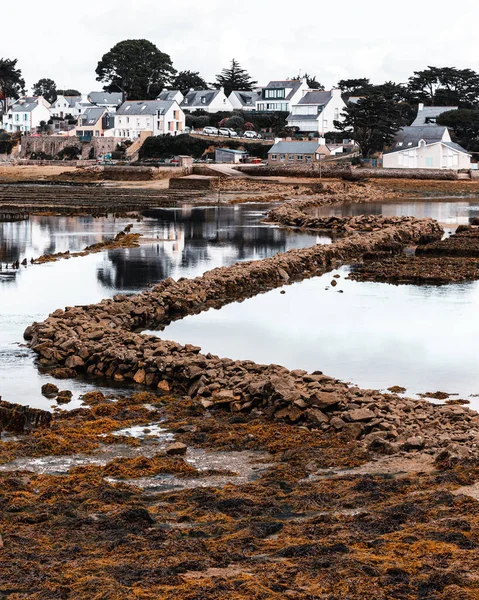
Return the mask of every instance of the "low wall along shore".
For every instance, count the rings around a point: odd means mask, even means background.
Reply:
[[[53,367],[52,374],[60,378],[75,377],[78,373],[156,388],[158,392],[183,394],[200,401],[205,409],[221,406],[233,411],[258,411],[269,417],[304,424],[313,429],[338,431],[354,439],[363,438],[371,444],[410,449],[446,446],[452,438],[464,441],[479,438],[478,415],[461,406],[440,406],[399,398],[392,405],[391,397],[371,390],[352,388],[319,372],[292,371],[277,365],[265,365],[202,354],[200,348],[189,344],[183,345],[138,332],[147,329],[161,329],[173,320],[250,297],[285,284],[325,273],[335,266],[359,259],[366,253],[397,250],[399,245],[416,244],[422,239],[440,239],[443,232],[437,222],[427,219],[402,218],[396,223],[368,233],[355,233],[333,244],[289,251],[267,259],[214,269],[195,279],[165,280],[151,289],[132,297],[120,295],[93,305],[55,310],[44,322],[28,327],[24,334],[43,365]],[[444,433],[443,437],[437,436],[438,418]]]

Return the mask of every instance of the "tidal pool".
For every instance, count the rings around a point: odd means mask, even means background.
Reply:
[[[259,222],[271,205],[244,204],[235,206],[194,207],[187,205],[172,209],[157,209],[142,212],[143,221],[112,217],[76,217],[32,216],[26,221],[0,222],[0,369],[0,396],[5,400],[46,409],[55,402],[41,396],[41,385],[54,379],[40,373],[34,363],[35,354],[23,345],[23,330],[34,321],[41,321],[57,308],[98,302],[117,293],[136,293],[168,277],[194,277],[209,269],[244,260],[261,259],[292,248],[330,242],[330,238],[263,225]],[[10,265],[14,261],[67,250],[78,251],[89,245],[112,237],[132,221],[135,231],[144,234],[144,241],[139,248],[113,250],[46,264],[21,266],[19,270],[13,270]],[[80,405],[79,395],[97,387],[79,379],[54,382],[62,388],[73,391],[73,401],[65,406],[72,408]]]
[[[364,388],[385,389],[396,384],[406,387],[408,395],[440,390],[466,397],[479,393],[479,375],[477,349],[479,334],[479,282],[436,287],[355,282],[345,279],[350,269],[344,267],[326,275],[283,287],[241,302],[185,318],[170,325],[159,334],[162,338],[200,346],[203,352],[236,359],[251,359],[259,363],[276,363],[292,369],[320,370],[329,375]],[[329,286],[334,274],[340,274],[337,287]],[[472,397],[470,405],[479,407],[479,402]]]

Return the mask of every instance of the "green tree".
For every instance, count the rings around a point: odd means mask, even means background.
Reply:
[[[125,40],[118,43],[107,52],[98,63],[96,68],[97,80],[106,84],[103,89],[107,91],[124,91],[129,99],[133,100],[152,99],[156,98],[163,88],[168,87],[176,72],[169,55],[160,51],[152,42],[144,39],[137,40]]]
[[[55,82],[51,79],[47,78],[41,78],[32,88],[34,96],[42,96],[50,103],[54,102],[57,97],[57,93],[56,86]]]
[[[392,142],[397,131],[408,123],[405,116],[403,107],[398,103],[391,100],[385,96],[379,85],[369,91],[368,95],[354,103],[348,103],[347,107],[342,114],[344,121],[333,121],[337,129],[356,141],[360,148],[363,157],[368,157],[381,150]]]
[[[216,82],[212,85],[219,89],[223,86],[226,97],[230,95],[232,91],[236,90],[251,91],[258,82],[254,81],[246,70],[241,67],[238,61],[232,58],[230,67],[222,70],[221,74],[216,75]]]
[[[305,78],[308,86],[310,89],[323,90],[325,89],[323,85],[319,82],[317,81],[316,76],[305,73],[304,75],[298,74],[298,75],[294,77],[288,78],[288,80],[300,80]]]
[[[434,106],[456,105],[460,107],[471,108],[479,104],[479,74],[470,69],[458,69],[454,67],[437,67],[429,66],[425,70],[415,71],[413,76],[409,78],[408,89],[411,98],[418,102],[422,102]]]
[[[208,85],[204,79],[200,76],[199,72],[196,72],[187,70],[178,72],[171,84],[171,88],[180,90],[184,96],[191,89],[198,90],[207,89]]]
[[[17,59],[6,59],[2,58],[0,61],[0,102],[3,106],[4,111],[6,112],[8,108],[7,103],[9,98],[17,99],[21,94],[25,92],[25,82],[22,76],[21,70],[17,68]]]
[[[369,79],[365,78],[358,78],[354,79],[344,79],[339,81],[338,84],[339,89],[342,91],[342,95],[347,99],[351,96],[363,96],[371,89],[372,85]]]
[[[81,92],[75,89],[57,89],[56,91],[57,97],[61,95],[66,96],[81,96]]]
[[[470,151],[479,151],[479,108],[473,109],[462,109],[444,112],[435,119],[437,124],[449,127],[453,133],[453,139]]]

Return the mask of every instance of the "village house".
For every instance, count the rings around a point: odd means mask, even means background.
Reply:
[[[214,90],[190,90],[179,105],[184,110],[192,111],[202,110],[208,113],[215,113],[223,111],[229,112],[233,111],[233,106],[224,93],[224,88]]]
[[[63,118],[70,116],[75,119],[76,119],[83,113],[85,109],[91,105],[87,100],[86,96],[69,96],[59,95],[51,105],[50,110],[51,117]]]
[[[471,155],[459,145],[452,142],[448,128],[431,124],[429,125],[404,127],[397,134],[391,148],[383,154],[383,168],[391,168],[434,169],[471,169]]]
[[[305,93],[309,91],[307,84],[306,79],[294,80],[270,81],[261,91],[260,97],[256,101],[256,110],[262,112],[279,111],[290,112],[292,106],[298,103]]]
[[[427,126],[425,125],[435,126],[436,124],[437,117],[446,112],[458,109],[458,106],[439,106],[425,107],[423,103],[418,104],[418,112],[416,117],[411,126]]]
[[[114,136],[126,139],[136,139],[144,132],[151,132],[152,136],[167,135],[176,135],[182,132],[185,126],[185,114],[176,101],[170,101],[150,100],[148,101],[129,101],[125,102],[119,107],[114,116]]]
[[[123,103],[124,98],[124,94],[121,92],[103,92],[105,91],[95,92],[93,91],[88,93],[87,97],[87,101],[92,105],[105,108],[110,112],[115,112],[119,106]]]
[[[3,116],[3,123],[5,131],[9,133],[14,133],[18,132],[25,133],[35,132],[37,127],[43,122],[47,123],[50,118],[50,104],[41,96],[36,97],[22,97],[9,107],[8,111]]]
[[[245,161],[248,154],[245,150],[238,150],[227,148],[216,148],[215,153],[215,163],[224,163],[237,164]]]
[[[329,156],[330,152],[323,139],[311,141],[279,141],[274,144],[268,152],[268,166],[295,166],[316,163],[322,160],[325,156]]]
[[[228,98],[234,110],[251,111],[255,111],[257,102],[261,96],[261,92],[255,91],[232,91]]]
[[[114,115],[105,108],[101,107],[91,107],[86,109],[84,113],[79,118],[78,124],[76,128],[76,135],[82,139],[82,141],[87,141],[93,137],[113,136],[114,130]]]
[[[337,131],[333,121],[343,121],[342,113],[346,106],[343,100],[339,88],[328,91],[315,90],[306,92],[298,102],[292,105],[291,111],[287,119],[288,126],[297,128],[299,132],[315,134],[323,136],[328,132]]]
[[[164,89],[159,95],[156,99],[158,100],[165,101],[176,101],[179,105],[182,102],[184,97],[180,90],[168,90]]]

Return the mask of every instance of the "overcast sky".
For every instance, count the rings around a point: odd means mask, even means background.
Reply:
[[[98,60],[117,42],[125,39],[146,38],[170,55],[176,70],[197,70],[209,82],[234,56],[262,86],[270,80],[295,76],[301,70],[313,74],[328,88],[342,78],[368,77],[377,84],[387,80],[404,82],[413,71],[423,69],[428,65],[466,67],[479,71],[479,56],[477,40],[477,24],[479,20],[479,1],[465,0],[457,4],[440,0],[401,0],[392,10],[390,2],[359,2],[355,0],[304,0],[300,3],[283,0],[250,2],[242,0],[177,0],[173,2],[162,0],[99,0],[89,3],[72,3],[54,0],[44,3],[37,0],[25,0],[19,5],[14,1],[2,2],[0,17],[0,57],[17,58],[30,92],[34,82],[43,77],[53,78],[59,88],[72,87],[85,92],[102,88],[96,80],[95,71]]]

